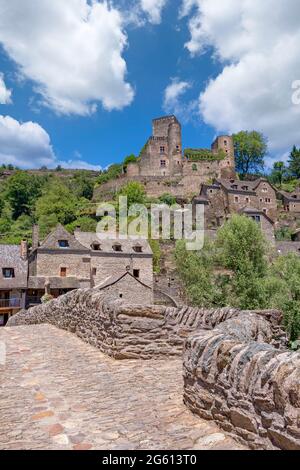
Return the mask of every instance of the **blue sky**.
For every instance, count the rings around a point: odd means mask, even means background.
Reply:
[[[270,148],[269,165],[275,159],[286,159],[291,145],[299,144],[299,107],[291,104],[292,82],[300,78],[300,60],[296,44],[300,37],[299,25],[300,7],[294,0],[267,0],[268,9],[272,3],[278,7],[267,18],[265,8],[258,0],[253,0],[251,7],[247,1],[224,0],[221,7],[218,0],[116,0],[111,7],[103,1],[69,0],[67,7],[58,0],[44,0],[41,5],[32,0],[24,0],[21,5],[17,0],[0,0],[0,163],[14,163],[24,167],[54,166],[61,162],[64,166],[103,167],[121,160],[130,153],[138,153],[151,132],[151,119],[174,111],[183,124],[183,142],[185,147],[205,147],[210,145],[216,133],[256,128],[269,138]],[[167,103],[164,95],[172,83],[179,85]],[[289,47],[288,57],[279,56],[277,52]],[[68,32],[68,23],[72,24],[72,31]],[[291,3],[287,14],[286,3]],[[291,37],[285,37],[287,28]],[[179,17],[184,8],[185,16]]]

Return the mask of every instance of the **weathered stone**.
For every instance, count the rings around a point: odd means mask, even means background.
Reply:
[[[285,450],[300,450],[300,440],[292,437],[293,436],[287,435],[288,434],[273,429],[269,429],[268,434],[272,442],[279,448]]]
[[[231,420],[234,426],[241,428],[242,428],[251,432],[256,433],[257,431],[257,426],[255,420],[250,416],[243,412],[239,410],[231,410],[230,415]]]

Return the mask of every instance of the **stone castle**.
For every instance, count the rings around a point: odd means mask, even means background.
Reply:
[[[219,136],[213,143],[210,149],[182,149],[182,132],[181,125],[175,116],[168,116],[152,120],[153,130],[152,135],[146,143],[141,153],[140,159],[135,163],[130,163],[127,167],[126,172],[121,178],[104,184],[97,188],[95,194],[95,200],[102,198],[117,190],[128,181],[140,181],[145,187],[149,197],[158,197],[166,193],[181,198],[191,197],[199,194],[199,189],[202,184],[214,179],[235,177],[235,164],[233,140],[231,136]]]

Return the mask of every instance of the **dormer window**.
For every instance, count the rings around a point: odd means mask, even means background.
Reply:
[[[238,188],[238,186],[236,185],[232,185],[232,189],[235,190],[239,189]]]
[[[59,247],[63,249],[68,248],[69,248],[69,241],[67,240],[59,240],[58,243]]]
[[[133,250],[137,253],[142,253],[143,251],[141,246],[139,245],[137,245],[133,247]]]
[[[122,252],[122,246],[120,244],[116,244],[114,245],[113,246],[113,251],[118,252]]]
[[[242,189],[246,191],[250,190],[249,189],[249,187],[247,186],[243,186]]]
[[[101,251],[101,245],[98,243],[93,243],[91,246],[92,250],[95,251]]]
[[[2,273],[3,271],[3,277],[6,279],[10,279],[15,278],[15,273],[14,268],[3,268]]]

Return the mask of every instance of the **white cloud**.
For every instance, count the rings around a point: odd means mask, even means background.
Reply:
[[[300,36],[299,22],[300,12],[299,0],[224,0],[183,0],[182,14],[191,14],[189,25],[191,37],[186,46],[193,55],[206,51],[208,47],[213,47],[216,58],[224,64],[222,72],[214,79],[210,81],[200,97],[200,109],[205,122],[215,127],[217,131],[234,132],[244,129],[256,129],[262,131],[269,139],[271,151],[275,154],[285,153],[293,144],[300,145],[300,106],[292,105],[292,83],[300,77],[300,56],[299,52]]]
[[[132,102],[134,95],[133,89],[126,81],[126,63],[122,56],[123,51],[127,44],[127,37],[123,30],[122,14],[105,1],[73,0],[28,0],[20,2],[19,0],[0,0],[0,42],[9,56],[18,66],[22,76],[33,81],[36,89],[41,95],[43,103],[60,113],[67,114],[87,115],[94,112],[99,102],[108,110],[123,108]]]
[[[155,24],[159,24],[161,21],[161,17],[162,11],[165,6],[166,5],[168,0],[140,0],[140,4],[141,8],[148,16],[151,23]]]
[[[164,94],[163,107],[164,111],[169,114],[175,114],[179,119],[185,123],[192,119],[195,113],[197,106],[197,101],[186,101],[182,98],[188,90],[192,87],[191,83],[187,81],[182,81],[178,78],[172,78],[170,83],[165,90]]]
[[[1,72],[0,74],[0,104],[10,104],[11,102],[11,97],[12,93],[11,90],[7,89],[6,85],[4,81],[4,76]]]
[[[97,169],[101,168],[89,164],[76,157],[72,160],[66,162],[57,160],[51,142],[50,137],[46,131],[37,123],[33,122],[28,122],[22,123],[9,116],[0,115],[0,164],[11,164],[23,168],[39,168],[43,166],[50,168],[54,168],[59,164],[65,168],[74,168]]]

